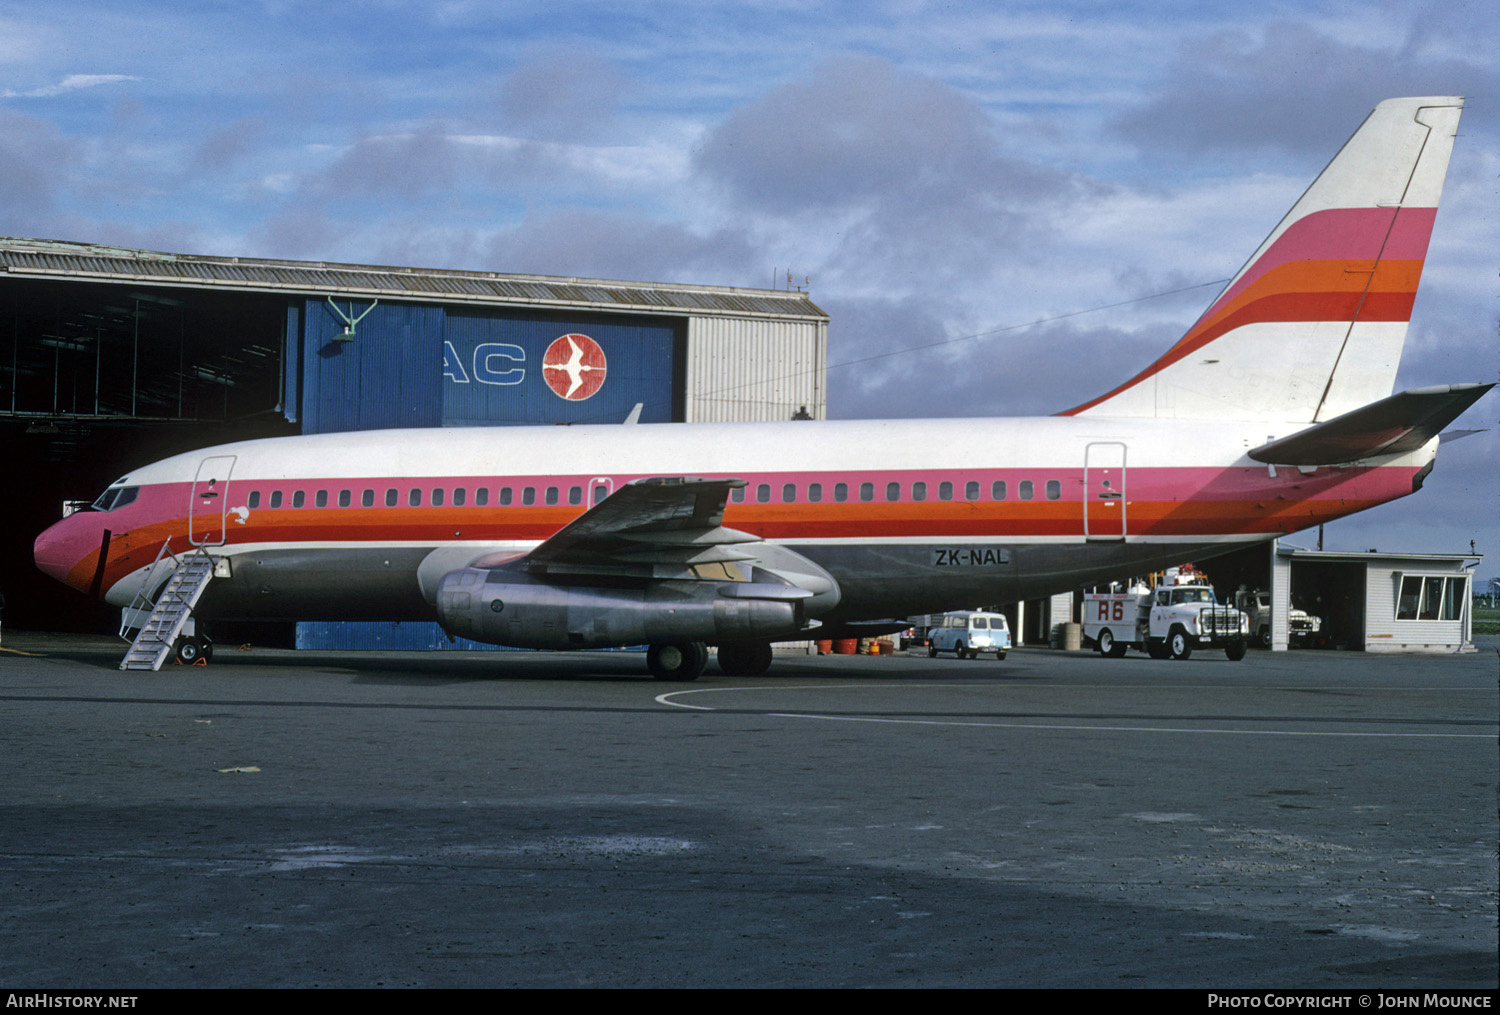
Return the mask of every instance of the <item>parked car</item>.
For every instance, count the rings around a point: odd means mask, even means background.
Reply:
[[[976,611],[960,611],[943,614],[941,624],[930,629],[928,651],[933,658],[941,651],[954,651],[958,658],[977,658],[983,652],[995,652],[997,660],[1003,660],[1011,647],[1012,641],[1006,617],[1001,614]]]

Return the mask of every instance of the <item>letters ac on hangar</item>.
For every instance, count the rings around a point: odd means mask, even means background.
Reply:
[[[0,238],[0,427],[28,495],[15,504],[23,531],[38,531],[57,519],[63,501],[89,498],[122,471],[168,454],[218,441],[381,428],[624,422],[638,403],[640,422],[767,421],[826,416],[827,315],[803,292],[178,254],[36,239]],[[42,628],[72,622],[96,630],[104,617],[82,617],[29,562],[23,542],[0,551],[10,622]]]

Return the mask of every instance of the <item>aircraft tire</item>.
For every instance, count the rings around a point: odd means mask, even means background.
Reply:
[[[770,642],[738,642],[718,646],[717,659],[721,669],[726,675],[737,676],[760,676],[767,672],[772,665],[773,651]]]
[[[183,665],[194,665],[201,660],[206,662],[211,653],[206,650],[205,643],[195,637],[180,637],[174,645],[174,654],[176,661]]]
[[[666,681],[695,681],[702,673],[707,663],[707,647],[701,642],[651,644],[648,650],[647,659],[648,670],[655,679]]]

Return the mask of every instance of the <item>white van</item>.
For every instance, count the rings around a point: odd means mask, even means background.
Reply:
[[[995,652],[997,660],[1003,660],[1011,647],[1012,641],[1006,617],[1002,614],[973,611],[959,611],[942,615],[942,623],[929,629],[929,657],[935,657],[941,651],[954,651],[958,658],[978,658],[981,652]]]

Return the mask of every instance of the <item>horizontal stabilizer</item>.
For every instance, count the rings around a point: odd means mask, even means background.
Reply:
[[[1372,457],[1404,453],[1420,449],[1495,385],[1474,383],[1434,386],[1400,392],[1284,438],[1267,443],[1248,452],[1250,458],[1260,462],[1298,466],[1334,465]]]

